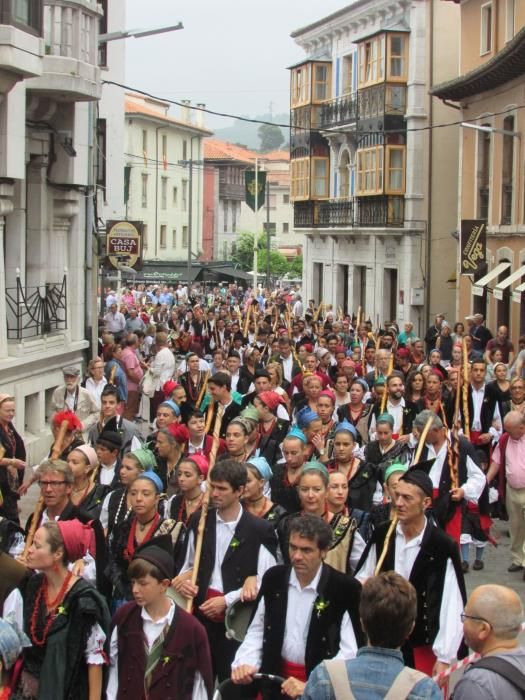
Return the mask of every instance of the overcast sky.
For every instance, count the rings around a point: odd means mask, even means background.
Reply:
[[[198,0],[127,0],[127,28],[168,26],[183,21],[184,30],[149,38],[127,40],[126,81],[128,85],[171,99],[190,99],[192,103],[203,102],[211,109],[235,114],[252,115],[268,112],[271,102],[273,113],[287,112],[289,108],[289,73],[285,68],[305,55],[289,36],[291,32],[351,3],[350,0]],[[212,129],[230,125],[232,120],[207,117],[206,122]]]

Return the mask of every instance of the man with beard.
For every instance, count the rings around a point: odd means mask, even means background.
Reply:
[[[387,398],[384,411],[394,418],[393,439],[397,441],[405,442],[409,442],[412,429],[412,424],[416,414],[416,406],[405,402],[404,395],[405,388],[403,380],[399,373],[395,372],[387,377],[386,384]],[[376,419],[380,412],[380,405],[376,404],[370,425],[370,438],[375,440],[375,431]]]
[[[95,401],[87,389],[80,386],[80,370],[74,366],[63,367],[64,384],[57,387],[53,393],[52,400],[52,406],[53,412],[59,412],[65,410],[70,411],[76,415],[82,423],[84,430],[88,430],[96,421],[99,415],[99,410]]]

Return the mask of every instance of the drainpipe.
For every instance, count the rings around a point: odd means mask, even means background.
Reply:
[[[425,316],[424,323],[428,325],[430,316],[431,263],[431,246],[432,224],[432,179],[433,157],[433,133],[432,128],[429,131],[429,147],[428,170],[427,186],[428,190],[427,195],[427,231],[425,265],[425,283],[426,287],[425,300]],[[434,0],[430,4],[429,32],[430,34],[429,59],[429,85],[433,86],[434,70]],[[432,127],[433,123],[433,97],[429,95],[429,126]]]

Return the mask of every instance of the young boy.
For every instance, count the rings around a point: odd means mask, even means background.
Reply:
[[[211,660],[207,635],[201,623],[174,603],[166,593],[174,574],[173,550],[170,535],[163,535],[150,540],[137,549],[128,570],[131,581],[134,600],[121,607],[114,616],[110,645],[110,669],[106,700],[121,700],[132,697],[138,700],[167,700],[172,697],[181,700],[205,700],[210,696],[213,687]]]

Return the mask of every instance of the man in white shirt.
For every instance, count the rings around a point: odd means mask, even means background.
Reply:
[[[352,658],[363,641],[359,617],[360,586],[356,580],[337,571],[323,562],[331,542],[332,534],[330,526],[317,516],[304,515],[292,519],[289,528],[289,552],[291,567],[282,565],[271,568],[263,578],[258,606],[245,638],[236,655],[232,665],[232,680],[238,684],[252,683],[254,673],[260,672],[283,676],[286,680],[279,689],[275,684],[271,697],[299,697],[303,692],[307,678],[315,666],[327,657]]]
[[[246,466],[233,460],[225,460],[217,463],[210,472],[211,498],[213,506],[208,512],[202,545],[201,558],[195,585],[191,582],[200,512],[195,513],[189,520],[185,559],[179,576],[174,579],[174,586],[184,596],[195,600],[196,616],[205,626],[210,644],[214,673],[220,682],[229,677],[231,664],[239,644],[233,640],[226,639],[224,623],[226,608],[241,599],[248,601],[255,599],[259,583],[267,569],[275,565],[277,545],[275,531],[272,524],[243,510],[240,502],[247,480]]]
[[[357,578],[362,581],[383,571],[394,570],[412,583],[417,593],[418,603],[415,627],[402,648],[405,664],[432,676],[446,669],[457,656],[463,637],[460,615],[466,598],[466,594],[458,547],[456,543],[438,527],[426,518],[425,513],[432,503],[433,485],[428,473],[419,469],[409,469],[399,480],[396,486],[395,509],[397,517],[378,526],[371,537],[356,573]]]
[[[164,394],[162,388],[166,382],[172,379],[175,373],[175,358],[168,344],[168,335],[164,332],[157,332],[155,338],[155,340],[158,350],[155,356],[149,365],[148,372],[151,376],[154,393],[150,403],[150,419],[152,422],[160,404],[165,400]]]
[[[121,338],[125,330],[126,324],[126,320],[123,314],[118,311],[116,302],[109,307],[108,313],[104,316],[105,326],[106,330],[114,335],[116,341]]]

